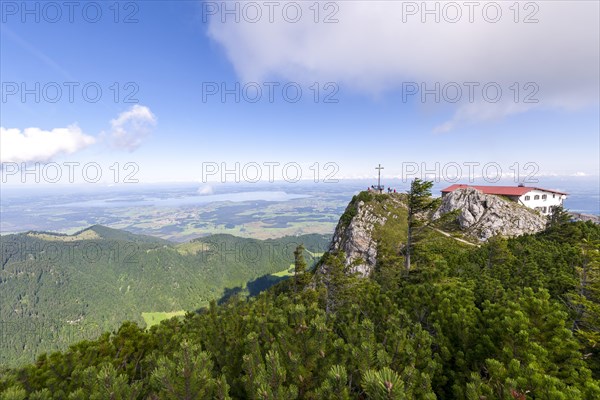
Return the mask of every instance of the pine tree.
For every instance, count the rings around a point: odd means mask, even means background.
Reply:
[[[152,374],[152,379],[157,389],[158,398],[162,400],[210,400],[217,399],[224,400],[230,398],[228,394],[229,386],[223,377],[215,378],[213,374],[213,363],[209,354],[200,350],[200,347],[185,340],[180,344],[180,350],[174,354],[172,359],[164,356],[159,359],[156,368]]]
[[[316,393],[316,398],[326,400],[350,400],[349,386],[347,373],[345,367],[342,365],[333,365],[331,368],[322,384]]]
[[[436,200],[431,198],[431,189],[433,185],[433,181],[425,181],[415,178],[411,183],[411,189],[407,192],[408,196],[407,200],[408,206],[408,219],[407,242],[405,248],[405,268],[408,272],[411,267],[411,256],[416,235],[424,226],[423,219],[424,215],[434,209],[440,203]]]
[[[556,206],[552,211],[547,220],[545,234],[547,237],[556,241],[565,242],[571,242],[575,243],[577,240],[578,232],[575,224],[571,222],[572,218],[568,212],[561,206]]]
[[[294,254],[295,259],[294,268],[294,276],[295,290],[300,291],[304,289],[309,282],[310,278],[307,272],[307,265],[303,254],[304,250],[304,246],[301,244],[296,247]]]
[[[51,392],[47,389],[42,389],[42,390],[34,392],[29,396],[29,400],[52,400],[52,396]]]
[[[25,400],[27,396],[27,393],[22,387],[18,386],[12,386],[0,393],[0,400]]]
[[[297,398],[298,392],[296,385],[286,382],[287,372],[279,354],[277,350],[269,350],[263,360],[258,341],[258,336],[254,333],[250,333],[247,338],[251,353],[244,355],[243,360],[244,370],[246,374],[243,379],[246,387],[247,398],[255,400],[293,400]]]
[[[80,387],[68,395],[69,400],[133,400],[137,399],[141,392],[142,386],[141,382],[135,382],[129,385],[127,376],[118,373],[112,364],[106,363],[101,365],[88,367],[80,374],[76,374],[77,378],[80,382]],[[59,394],[54,392],[54,398],[64,398]]]
[[[405,393],[404,383],[396,372],[386,367],[381,370],[367,370],[363,376],[363,383],[362,385],[369,398],[373,400],[401,400],[411,398]]]
[[[585,357],[589,359],[590,365],[596,373],[600,373],[600,243],[589,238],[583,239],[579,247],[581,256],[579,265],[576,268],[579,283],[576,291],[568,295],[569,304],[574,311],[575,315],[572,326],[573,330],[580,339],[584,345]]]
[[[355,295],[348,292],[349,283],[354,279],[347,275],[347,267],[345,261],[345,255],[343,251],[336,253],[325,253],[321,260],[322,264],[327,266],[327,270],[321,275],[321,282],[326,286],[326,292],[325,307],[327,314],[335,313],[336,309],[347,302],[351,302]]]
[[[567,211],[561,206],[557,206],[552,208],[552,212],[548,217],[547,225],[547,229],[550,230],[562,227],[571,221],[571,217]]]

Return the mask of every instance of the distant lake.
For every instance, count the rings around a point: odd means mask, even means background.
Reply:
[[[208,233],[212,226],[235,226],[239,228],[247,224],[263,221],[266,229],[288,227],[292,225],[309,226],[312,221],[323,230],[323,221],[330,223],[332,229],[354,195],[377,182],[371,179],[343,180],[333,184],[302,182],[297,184],[281,183],[253,185],[248,184],[201,185],[197,183],[177,184],[117,185],[109,187],[99,185],[79,186],[42,185],[34,187],[2,187],[0,194],[0,234],[39,230],[71,233],[94,224],[100,224],[121,228],[126,227],[138,232],[160,235],[176,240],[189,238],[186,229],[203,230],[196,225],[204,223]],[[598,177],[546,178],[528,185],[568,192],[564,207],[575,212],[600,215],[600,182]],[[382,184],[400,192],[407,192],[411,182],[398,179],[382,179]],[[459,183],[516,186],[516,182],[508,180],[493,183],[481,181]],[[453,182],[435,182],[432,192],[434,196],[440,196],[440,190]],[[182,209],[193,212],[179,213]]]
[[[249,191],[247,192],[241,192],[205,195],[188,195],[177,197],[160,198],[154,197],[142,197],[141,200],[139,195],[132,198],[123,197],[110,199],[102,199],[50,205],[50,207],[73,207],[96,208],[106,208],[129,207],[141,206],[160,207],[176,207],[188,205],[194,205],[218,202],[268,201],[279,202],[312,197],[311,195],[295,194],[288,193],[281,191]]]

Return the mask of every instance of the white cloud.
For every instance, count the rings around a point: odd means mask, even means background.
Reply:
[[[66,128],[58,128],[48,131],[33,127],[22,130],[18,129],[8,129],[0,126],[0,162],[4,163],[9,162],[47,162],[57,156],[67,154],[71,154],[83,149],[95,143],[96,139],[94,137],[84,134],[77,125],[72,125]]]
[[[114,147],[121,148],[132,151],[138,148],[146,137],[149,135],[156,123],[156,117],[147,106],[134,105],[127,111],[123,112],[116,118],[111,121],[111,128],[110,139],[111,143]]]
[[[72,154],[99,142],[97,138],[83,133],[76,123],[65,128],[57,128],[50,130],[44,130],[34,127],[26,128],[22,131],[17,128],[8,128],[0,127],[0,162],[48,162],[58,156]],[[111,145],[131,151],[139,147],[145,138],[156,124],[156,117],[148,107],[136,105],[127,111],[123,112],[110,122],[112,128],[108,138]],[[106,139],[107,135],[102,134],[99,139]]]
[[[205,185],[198,188],[197,193],[201,195],[212,195],[214,192],[213,187],[210,185]]]
[[[444,133],[452,130],[462,124],[499,119],[507,116],[525,112],[535,108],[537,103],[525,104],[516,103],[510,98],[493,103],[484,101],[476,101],[472,103],[464,103],[459,105],[452,118],[439,125],[434,128],[434,133]],[[512,96],[513,92],[507,95]]]
[[[427,8],[440,7],[440,23],[435,23],[434,16],[421,13],[423,2],[354,1],[350,2],[334,2],[340,9],[335,15],[339,22],[331,24],[314,23],[313,2],[303,2],[303,16],[298,23],[284,22],[281,7],[274,9],[274,24],[268,21],[268,9],[263,7],[261,20],[257,23],[235,22],[232,16],[218,13],[209,20],[208,35],[222,45],[241,79],[248,81],[261,81],[277,79],[305,82],[339,82],[341,87],[372,96],[399,90],[403,82],[447,83],[452,82],[498,82],[505,91],[498,103],[487,103],[478,96],[473,103],[463,101],[449,105],[454,109],[455,115],[438,127],[437,131],[448,131],[461,124],[503,117],[539,108],[572,110],[598,103],[600,33],[598,20],[599,2],[570,1],[518,3],[520,8],[516,24],[514,2],[496,2],[502,13],[498,23],[490,23],[483,18],[484,2],[477,2],[472,14],[474,22],[470,23],[468,2],[451,2],[459,6],[461,17],[457,23],[446,22],[454,17],[456,11],[450,8],[444,13],[445,1],[429,2]],[[509,87],[514,83],[534,82],[539,86],[538,103],[522,103],[525,91],[521,89],[519,102],[515,103]],[[410,5],[420,8],[416,15],[409,15],[406,11]],[[334,9],[324,10],[321,2],[320,21]],[[539,23],[523,23],[527,15],[537,19]],[[490,8],[485,15],[494,18],[494,9]],[[421,17],[427,17],[426,23],[421,22]]]

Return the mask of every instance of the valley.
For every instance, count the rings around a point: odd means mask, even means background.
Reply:
[[[471,189],[461,189],[444,199],[430,197],[431,182],[414,181],[409,193],[380,194],[364,191],[352,197],[338,221],[332,239],[317,234],[262,240],[215,234],[180,244],[96,225],[71,235],[41,232],[2,236],[13,243],[4,246],[0,282],[3,310],[3,357],[13,357],[0,368],[0,395],[3,399],[102,399],[113,394],[120,399],[195,398],[200,400],[262,398],[287,399],[511,399],[561,399],[587,400],[600,397],[600,359],[597,346],[600,224],[572,220],[564,210],[556,210],[543,228],[536,225],[538,213],[499,197],[487,197]],[[470,210],[486,209],[474,226],[461,223]],[[454,194],[472,206],[452,210]],[[68,262],[56,262],[60,254],[69,254]],[[119,250],[120,244],[128,249],[124,258]],[[64,253],[66,245],[81,250]],[[498,215],[497,209],[512,210]]]
[[[94,339],[102,332],[112,330],[128,319],[146,327],[156,324],[162,320],[207,306],[211,300],[218,300],[232,291],[254,295],[287,276],[295,248],[302,243],[307,248],[306,257],[312,265],[328,245],[329,237],[315,234],[260,240],[236,237],[231,235],[213,235],[180,244],[161,239],[96,225],[72,235],[37,232],[1,236],[0,305],[1,364],[13,365],[32,361],[34,356],[41,352],[65,349],[68,344],[85,339]]]

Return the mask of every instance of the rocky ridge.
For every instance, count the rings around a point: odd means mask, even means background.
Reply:
[[[405,207],[400,199],[400,195],[378,195],[381,201],[362,201],[359,195],[355,201],[351,202],[345,212],[337,226],[328,251],[331,253],[344,252],[349,273],[355,273],[363,277],[367,277],[375,267],[377,260],[377,250],[378,242],[374,236],[377,228],[383,226],[389,218],[399,218],[394,211],[396,207]],[[327,265],[321,268],[326,269]]]
[[[432,219],[436,220],[449,213],[455,213],[457,225],[462,232],[463,237],[470,241],[484,242],[496,235],[510,237],[542,231],[546,225],[546,217],[533,210],[501,197],[482,193],[473,188],[467,188],[454,191],[443,198],[440,207],[432,214]],[[363,277],[369,276],[377,264],[378,246],[377,232],[392,219],[405,219],[406,215],[400,215],[399,210],[407,210],[403,194],[389,194],[375,195],[363,192],[354,198],[340,219],[334,233],[328,252],[333,254],[343,252],[348,273],[353,273]],[[320,272],[327,274],[328,265],[319,265]],[[406,228],[399,224],[392,229],[401,230]],[[436,228],[441,233],[447,236],[451,235]],[[389,224],[385,232],[390,233]],[[398,248],[402,247],[404,243],[398,243]],[[464,241],[459,238],[455,240]]]
[[[496,235],[511,237],[539,232],[545,229],[547,218],[536,211],[496,195],[487,195],[473,188],[463,188],[447,194],[442,200],[442,204],[434,214],[432,219],[439,219],[442,215],[452,212],[458,212],[457,221],[465,235],[483,242]]]

